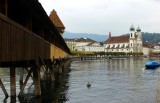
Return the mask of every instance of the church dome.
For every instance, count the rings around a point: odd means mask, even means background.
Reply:
[[[130,27],[130,31],[134,31],[135,29],[133,25]]]
[[[141,30],[138,25],[138,28],[136,30],[137,32],[141,32]]]

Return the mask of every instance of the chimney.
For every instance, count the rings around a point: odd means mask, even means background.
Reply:
[[[111,32],[109,32],[109,39],[111,36]]]

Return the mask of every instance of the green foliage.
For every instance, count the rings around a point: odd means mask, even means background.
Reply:
[[[157,56],[159,56],[160,54],[159,52],[151,52],[150,55]]]
[[[80,51],[71,51],[73,55],[93,55],[96,54],[92,52]]]
[[[142,32],[142,37],[143,43],[147,42],[151,43],[156,44],[159,42],[160,42],[160,33],[152,33]]]
[[[127,54],[124,52],[106,52],[106,55],[111,56],[123,56]]]
[[[105,55],[105,52],[96,52],[93,54],[100,55]]]
[[[129,53],[121,52],[106,52],[105,54],[108,56],[127,56],[131,55],[136,56],[140,56],[144,54],[141,52],[134,53],[130,52]]]
[[[134,53],[130,52],[126,54],[128,55],[139,56],[143,55],[143,52],[132,52]]]

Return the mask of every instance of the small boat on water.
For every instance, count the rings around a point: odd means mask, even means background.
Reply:
[[[145,65],[146,69],[154,69],[160,66],[160,64],[158,62],[154,61],[148,61],[148,63],[147,61]]]

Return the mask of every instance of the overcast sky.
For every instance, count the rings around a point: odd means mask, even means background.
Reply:
[[[143,33],[144,32],[153,32],[160,33],[160,0],[39,0],[46,11],[48,15],[49,15],[52,10],[54,9],[56,10],[58,15],[62,21],[65,26],[67,31],[75,33],[88,33],[103,34],[108,35],[108,32],[111,32],[113,36],[114,35],[120,35],[128,33],[129,31],[130,26],[133,24],[135,28],[140,27]]]

